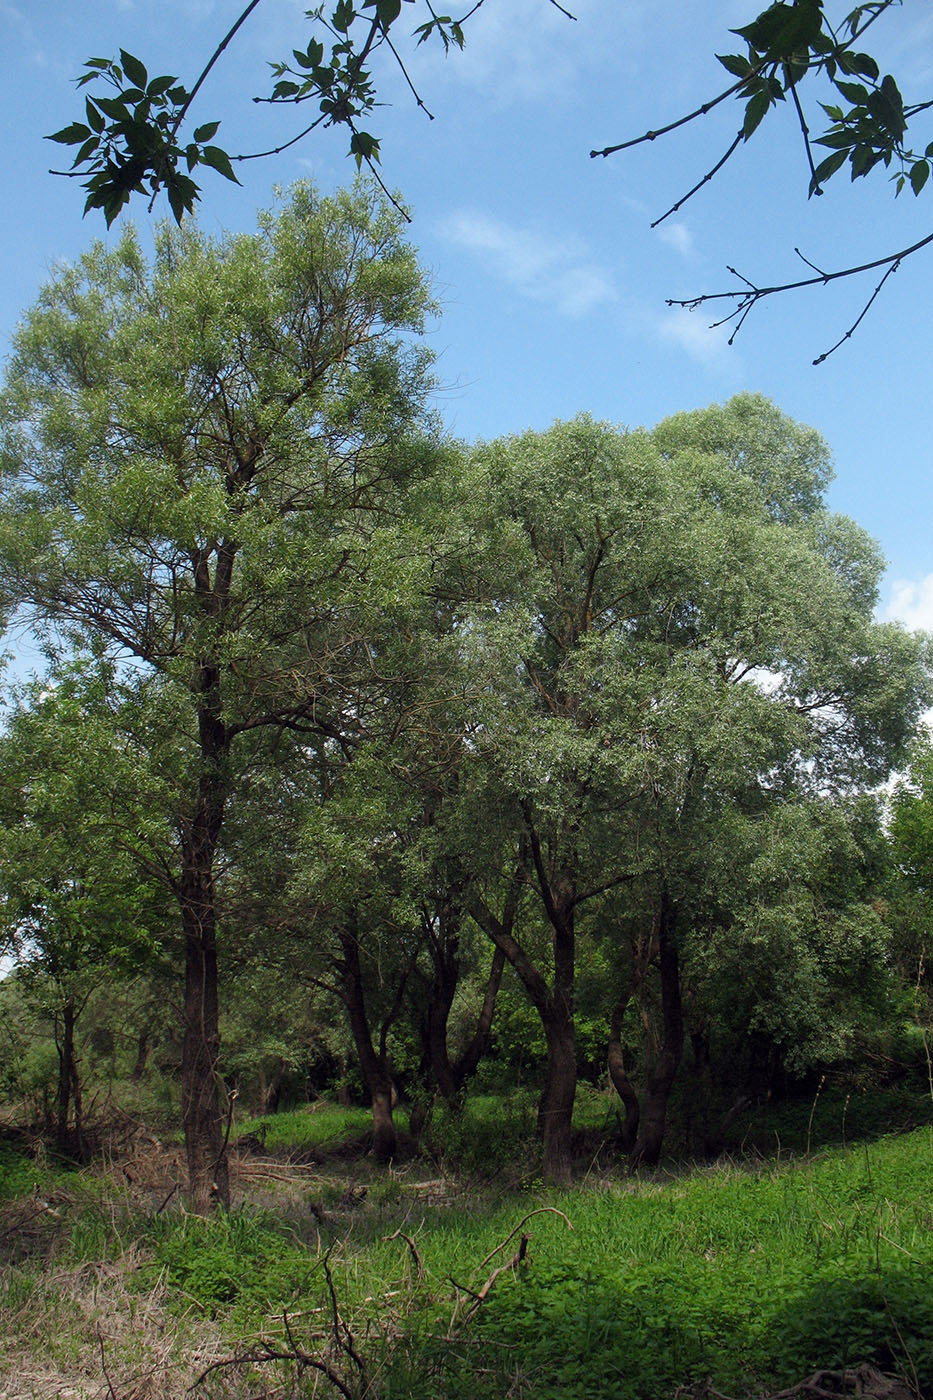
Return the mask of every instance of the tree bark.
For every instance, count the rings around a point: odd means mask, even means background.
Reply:
[[[342,980],[343,998],[347,1007],[351,1031],[359,1060],[363,1080],[370,1098],[373,1116],[374,1152],[377,1162],[387,1163],[394,1158],[397,1148],[397,1131],[393,1116],[393,1089],[388,1061],[383,1047],[377,1052],[373,1042],[366,1008],[357,931],[353,926],[339,931],[342,956],[339,966]]]
[[[665,1133],[667,1108],[670,1093],[683,1053],[684,1031],[678,955],[675,937],[676,909],[666,889],[662,894],[658,920],[658,963],[661,985],[662,1019],[662,1041],[648,1074],[639,1129],[632,1155],[632,1166],[655,1165],[659,1159]]]
[[[546,1179],[562,1186],[570,1184],[572,1121],[577,1072],[573,1012],[575,939],[573,912],[574,906],[572,886],[568,882],[555,901],[548,885],[554,961],[554,974],[552,988],[512,934],[521,886],[518,869],[512,881],[501,921],[477,895],[469,895],[468,908],[471,915],[515,969],[542,1022],[548,1051],[545,1084],[538,1110],[538,1127],[543,1140],[543,1172]]]
[[[434,972],[423,1033],[426,1056],[432,1077],[446,1103],[453,1108],[460,1104],[465,1083],[475,1072],[488,1047],[494,1011],[505,963],[505,956],[500,948],[495,947],[482,1005],[473,1034],[460,1055],[453,1061],[450,1057],[448,1034],[449,1018],[460,977],[460,924],[463,910],[451,901],[445,903],[439,912],[436,931],[425,919]]]
[[[56,1037],[56,1044],[59,1060],[56,1124],[56,1146],[63,1155],[72,1156],[80,1161],[83,1157],[83,1134],[81,1089],[75,1050],[75,1026],[78,1014],[74,996],[67,996],[61,1008],[61,1035]],[[74,1130],[70,1132],[69,1125],[73,1110]]]
[[[620,1133],[621,1148],[626,1155],[631,1153],[636,1142],[640,1117],[640,1107],[637,1094],[626,1072],[621,1037],[621,1028],[630,996],[619,1000],[613,1011],[610,1026],[607,1056],[608,1070],[611,1082],[623,1105],[625,1114]]]
[[[131,1082],[136,1083],[140,1082],[145,1072],[149,1056],[151,1042],[150,1029],[146,1025],[138,1032],[136,1059],[130,1077]]]
[[[495,1006],[505,965],[505,955],[500,948],[495,948],[482,1006],[473,1037],[453,1066],[454,1078],[461,1093],[465,1082],[475,1073],[482,1058],[488,1052]]]
[[[191,1210],[204,1215],[214,1204],[227,1208],[231,1200],[221,1108],[218,1065],[220,1048],[215,895],[213,869],[226,798],[225,765],[228,754],[227,736],[219,714],[219,673],[215,667],[204,665],[199,672],[200,691],[205,701],[199,708],[199,731],[202,767],[195,810],[182,838],[182,874],[178,892],[185,946],[185,977],[181,1076],[183,1125],[188,1172],[188,1193]]]

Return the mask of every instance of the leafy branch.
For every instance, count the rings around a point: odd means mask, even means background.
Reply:
[[[933,141],[919,149],[910,142],[911,124],[933,106],[933,100],[906,104],[892,75],[882,75],[876,60],[856,46],[870,26],[900,0],[871,0],[852,9],[836,27],[825,13],[824,0],[775,0],[752,23],[731,31],[745,42],[746,53],[717,55],[719,62],[736,81],[707,101],[668,124],[631,139],[590,152],[591,157],[605,157],[653,141],[703,117],[731,97],[745,103],[742,124],[730,145],[712,167],[651,224],[654,228],[676,212],[716,176],[736,151],[750,140],[768,114],[790,98],[799,129],[808,171],[808,196],[821,196],[826,182],[847,164],[852,182],[879,166],[890,170],[897,195],[908,185],[917,196],[928,182],[933,160]],[[884,257],[828,273],[798,255],[814,269],[815,277],[760,287],[730,267],[730,271],[743,285],[728,291],[668,301],[668,305],[695,309],[709,301],[730,300],[734,307],[716,326],[736,321],[729,341],[731,345],[753,307],[766,297],[883,268],[883,275],[852,325],[836,343],[812,362],[820,365],[853,334],[889,278],[907,258],[930,243],[932,236]],[[815,137],[801,95],[802,84],[817,77],[829,83],[839,100],[819,103],[825,128]],[[829,153],[819,159],[819,146]]]
[[[250,0],[218,45],[189,90],[176,76],[164,75],[150,80],[143,61],[121,48],[119,60],[88,58],[77,87],[102,81],[112,92],[86,94],[85,120],[73,122],[47,139],[78,148],[70,170],[50,172],[72,178],[84,178],[85,212],[101,208],[109,227],[134,194],[147,197],[150,210],[158,193],[164,190],[177,223],[192,210],[202,191],[192,172],[203,164],[238,184],[233,164],[279,154],[307,138],[317,127],[342,126],[350,132],[349,151],[359,166],[365,163],[388,198],[403,212],[379,176],[380,140],[365,126],[377,105],[371,60],[384,45],[402,73],[418,107],[433,119],[413,82],[391,33],[403,12],[403,5],[423,3],[428,17],[412,31],[417,46],[436,38],[446,53],[465,46],[464,26],[482,7],[486,0],[476,0],[460,18],[438,13],[430,0],[360,0],[337,0],[332,9],[323,4],[305,13],[315,30],[304,49],[294,48],[289,59],[270,64],[274,84],[270,95],[252,100],[279,106],[315,102],[319,114],[291,138],[266,150],[235,155],[212,143],[221,122],[201,123],[186,144],[179,141],[179,132],[209,73],[262,0]],[[547,1],[572,19],[559,0]]]

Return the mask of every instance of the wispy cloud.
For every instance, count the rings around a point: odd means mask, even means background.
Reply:
[[[933,573],[929,573],[918,582],[909,580],[896,580],[892,582],[889,601],[885,611],[885,620],[902,622],[907,628],[933,631]]]
[[[657,236],[661,241],[685,258],[691,258],[694,254],[694,242],[692,234],[686,224],[678,221],[666,222],[657,229]]]
[[[674,344],[707,369],[720,371],[727,370],[733,375],[737,375],[742,365],[734,350],[728,346],[728,327],[712,327],[702,312],[697,313],[681,307],[669,309],[658,321],[657,330],[660,338]]]
[[[605,60],[604,25],[599,24],[602,0],[577,0],[570,6],[577,22],[543,0],[507,0],[497,5],[483,5],[465,27],[466,43],[463,51],[452,54],[445,72],[445,80],[480,92],[487,105],[495,107],[547,97],[551,101],[576,89],[583,73],[591,73],[595,64]],[[417,86],[430,79],[438,60],[434,42],[406,54],[406,65]]]
[[[444,238],[473,254],[495,276],[511,285],[521,296],[550,305],[560,313],[573,318],[581,318],[617,300],[617,293],[610,274],[590,257],[584,244],[575,238],[550,237],[536,229],[517,227],[477,211],[461,211],[444,220],[440,232]]]

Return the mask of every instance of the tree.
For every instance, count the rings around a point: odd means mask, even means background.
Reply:
[[[16,953],[22,983],[53,1015],[59,1065],[56,1110],[56,1140],[60,1151],[83,1155],[82,1100],[75,1035],[78,1020],[89,995],[104,981],[136,972],[156,959],[159,936],[166,923],[165,892],[145,862],[145,832],[154,821],[140,781],[138,756],[121,741],[109,699],[109,666],[75,666],[34,685],[19,697],[0,740],[0,936]]]
[[[184,144],[180,134],[202,82],[261,1],[250,0],[189,90],[173,76],[150,77],[142,61],[122,49],[119,61],[90,58],[78,86],[104,83],[88,91],[84,116],[50,138],[79,150],[69,175],[85,178],[86,210],[102,208],[109,224],[134,193],[151,200],[164,188],[177,220],[190,212],[201,191],[192,174],[202,164],[235,181],[234,162],[275,155],[304,139],[319,126],[343,125],[350,133],[350,152],[374,171],[380,155],[379,139],[359,124],[371,117],[377,101],[372,62],[381,48],[387,50],[405,75],[418,106],[426,110],[409,79],[397,40],[406,11],[401,0],[364,0],[359,9],[349,0],[308,12],[313,37],[286,60],[272,65],[275,81],[270,97],[253,99],[293,108],[311,102],[318,113],[311,122],[271,151],[234,155],[213,144],[220,123],[202,122]],[[731,81],[695,109],[640,136],[590,152],[592,157],[607,157],[674,132],[736,98],[744,107],[739,128],[712,167],[655,222],[660,223],[712,180],[730,158],[780,105],[790,106],[799,125],[809,194],[818,197],[829,180],[847,166],[853,181],[878,168],[891,172],[896,194],[908,187],[918,195],[929,179],[933,146],[920,131],[930,100],[905,101],[899,82],[862,48],[863,38],[894,6],[897,0],[868,0],[849,9],[830,6],[823,0],[775,0],[748,23],[729,32],[739,38],[742,52],[717,55]],[[815,361],[819,363],[849,337],[889,276],[910,256],[929,244],[933,234],[905,247],[855,266],[828,271],[811,266],[812,274],[794,282],[761,286],[736,273],[737,287],[673,303],[694,307],[709,301],[726,303],[725,321],[736,320],[734,335],[757,302],[777,293],[876,271],[882,275],[860,316],[839,342]],[[458,20],[426,4],[413,33],[418,44],[434,38],[446,52],[463,47],[468,21],[486,1],[478,0]],[[546,0],[571,17],[557,0]]]
[[[927,686],[924,643],[872,620],[881,560],[865,533],[822,507],[829,455],[818,435],[789,421],[761,397],[744,395],[719,408],[679,415],[649,433],[622,433],[584,419],[478,448],[469,498],[504,545],[489,552],[503,563],[490,584],[489,604],[470,621],[469,650],[490,685],[476,725],[471,868],[491,873],[472,884],[468,910],[516,969],[541,1019],[549,1053],[540,1113],[547,1174],[561,1181],[569,1175],[570,1127],[576,1081],[575,1004],[580,928],[612,930],[622,1013],[650,977],[660,1005],[656,1047],[647,1060],[634,1153],[636,1161],[656,1161],[663,1141],[667,1103],[684,1047],[682,961],[711,886],[710,867],[734,809],[753,817],[805,793],[882,780],[909,740]],[[511,929],[492,904],[512,888]],[[476,859],[480,841],[498,845],[505,857]],[[526,910],[515,922],[518,893]]]
[[[363,185],[327,200],[299,185],[277,212],[261,215],[258,234],[212,241],[192,229],[159,232],[154,265],[148,268],[132,230],[110,252],[98,245],[46,289],[20,331],[0,407],[4,471],[0,504],[0,593],[15,600],[37,625],[101,647],[134,667],[139,687],[154,686],[171,721],[169,751],[177,796],[170,881],[183,925],[185,978],[182,1098],[190,1192],[197,1209],[228,1198],[218,1067],[216,862],[228,799],[258,748],[285,732],[326,736],[335,744],[352,744],[356,696],[365,682],[367,620],[412,571],[389,532],[379,530],[383,511],[435,458],[433,428],[424,415],[428,357],[416,340],[429,299],[412,251],[400,238],[399,217]]]

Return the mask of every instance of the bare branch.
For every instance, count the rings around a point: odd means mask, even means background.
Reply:
[[[728,342],[732,345],[749,312],[764,298],[783,293],[829,283],[881,268],[887,269],[856,321],[837,344],[814,360],[813,365],[820,364],[850,337],[874,301],[889,276],[898,269],[903,261],[933,243],[933,232],[913,244],[894,253],[856,265],[830,272],[822,271],[796,250],[804,262],[815,269],[817,275],[789,282],[759,287],[730,265],[726,270],[746,285],[741,288],[680,299],[668,298],[666,305],[694,310],[712,301],[727,301],[735,303],[734,309],[721,319],[712,323],[711,329],[736,319],[736,324]]]
[[[761,64],[756,68],[750,69],[749,74],[739,80],[715,97],[689,113],[663,127],[648,131],[641,136],[624,142],[597,150],[590,150],[590,158],[604,157],[654,140],[707,114],[723,101],[739,92],[747,83],[749,79],[757,75],[765,64]]]
[[[744,131],[740,129],[734,140],[719,161],[694,186],[661,216],[651,224],[651,228],[656,228],[672,214],[676,212],[722,169],[725,164],[743,141]]]

